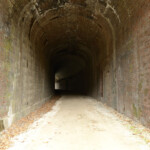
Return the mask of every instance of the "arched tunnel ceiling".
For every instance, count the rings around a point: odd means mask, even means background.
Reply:
[[[42,51],[47,56],[51,57],[53,50],[60,49],[60,50],[65,49],[69,47],[79,47],[75,49],[82,51],[84,46],[84,53],[90,53],[91,57],[96,60],[97,59],[102,61],[103,63],[106,57],[111,54],[113,50],[112,45],[113,39],[112,35],[112,31],[109,23],[102,12],[107,8],[105,2],[98,1],[82,0],[72,1],[74,0],[62,1],[63,0],[57,1],[48,0],[46,1],[40,0],[38,1],[34,0],[29,2],[25,1],[23,2],[27,4],[23,7],[23,3],[18,2],[20,1],[15,1],[14,8],[16,7],[16,11],[18,11],[18,7],[22,9],[19,19],[19,23],[18,23],[24,32],[29,35],[32,45],[35,45],[34,49]]]
[[[92,20],[93,19],[95,23],[98,21],[103,29],[107,29],[108,28],[106,24],[111,24],[115,26],[123,25],[126,21],[126,20],[132,16],[138,11],[139,7],[143,5],[145,3],[149,2],[149,0],[142,1],[138,1],[138,4],[136,4],[136,0],[128,1],[129,0],[125,0],[119,1],[115,0],[21,0],[23,1],[15,0],[10,0],[9,4],[10,3],[11,3],[10,7],[12,7],[11,12],[7,12],[7,13],[11,13],[11,18],[15,19],[15,23],[19,21],[19,24],[24,20],[28,18],[28,23],[30,30],[35,21],[36,19],[36,21],[40,18],[46,19],[44,17],[48,11],[50,11],[54,13],[45,20],[50,21],[59,19],[62,17],[68,14],[73,14],[73,9],[76,14],[78,15],[80,11],[80,15]],[[67,9],[69,11],[66,13]],[[66,11],[61,11],[61,10],[65,10]],[[81,10],[83,10],[82,12],[81,14]]]
[[[84,51],[84,53],[90,53],[91,57],[96,60],[101,60],[99,61],[95,61],[101,64],[105,64],[107,60],[107,56],[112,55],[114,48],[114,32],[117,28],[116,27],[124,24],[126,20],[123,18],[129,18],[138,10],[137,7],[132,7],[135,1],[131,1],[123,0],[125,1],[102,0],[30,0],[32,1],[27,0],[21,1],[16,0],[11,2],[13,5],[13,10],[12,14],[20,14],[20,17],[16,17],[14,21],[18,23],[24,32],[24,33],[28,34],[32,44],[37,50],[41,51],[45,54],[50,58],[54,51],[57,49],[61,50],[70,47],[79,47],[75,49]],[[84,50],[80,48],[84,46]]]
[[[43,49],[47,50],[51,50],[50,53],[52,52],[52,49],[56,49],[59,44],[59,49],[62,49],[69,46],[70,47],[79,47],[82,45],[86,46],[86,47],[92,51],[93,58],[94,57],[99,55],[99,54],[103,55],[103,53],[105,53],[107,42],[106,38],[111,35],[111,31],[107,36],[106,34],[106,30],[105,28],[110,28],[106,24],[104,29],[103,30],[102,24],[105,22],[103,18],[101,18],[102,23],[95,22],[93,17],[91,13],[88,11],[78,7],[74,7],[70,6],[69,7],[68,9],[64,8],[60,8],[57,10],[50,10],[36,20],[33,25],[31,31],[30,36],[31,34],[31,39],[32,41],[33,39],[36,44],[40,43],[41,39],[43,39]],[[109,31],[108,29],[107,32]]]

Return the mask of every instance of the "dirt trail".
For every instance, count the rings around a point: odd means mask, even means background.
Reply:
[[[43,116],[43,117],[36,121],[34,123],[29,129],[29,130],[13,139],[13,145],[8,150],[150,150],[150,147],[144,143],[145,142],[135,135],[134,135],[120,122],[116,116],[109,111],[105,106],[93,99],[81,96],[63,96],[58,100],[53,108],[54,109]]]

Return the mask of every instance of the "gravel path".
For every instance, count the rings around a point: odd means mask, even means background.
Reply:
[[[150,150],[150,147],[138,136],[133,134],[122,122],[115,114],[105,106],[99,102],[91,98],[80,96],[62,96],[56,103],[51,111],[47,113],[41,118],[33,123],[27,131],[17,136],[12,139],[13,144],[8,150]]]

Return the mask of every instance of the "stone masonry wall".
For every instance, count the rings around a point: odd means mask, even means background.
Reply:
[[[149,78],[150,74],[150,11],[150,7],[149,3],[145,3],[142,7],[138,6],[140,7],[137,12],[131,17],[125,20],[125,22],[123,26],[117,32],[118,37],[116,41],[117,43],[117,75],[118,93],[117,97],[118,101],[118,111],[125,114],[130,117],[141,122],[145,125],[149,127],[150,127],[150,82]]]
[[[15,121],[26,115],[40,106],[46,101],[50,99],[50,92],[48,80],[47,67],[46,60],[42,53],[36,49],[34,45],[30,41],[28,33],[28,28],[29,24],[27,23],[31,16],[30,15],[20,21],[21,17],[17,16],[21,14],[19,14],[12,12],[14,5],[8,1],[2,1],[0,4],[0,63],[0,130],[8,127]]]

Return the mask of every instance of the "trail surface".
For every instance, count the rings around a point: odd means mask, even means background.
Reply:
[[[111,113],[109,109],[107,109],[104,105],[97,101],[91,98],[80,96],[62,96],[56,103],[52,110],[43,116],[43,117],[36,121],[34,123],[29,129],[29,130],[13,139],[13,145],[8,150],[150,150],[150,148],[144,142],[144,141],[139,138],[128,130],[115,115]]]

